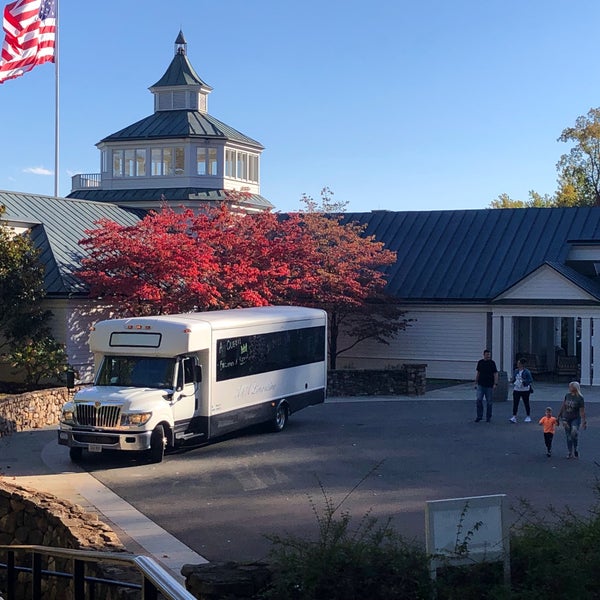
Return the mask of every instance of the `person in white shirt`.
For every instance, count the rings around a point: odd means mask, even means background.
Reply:
[[[513,379],[514,384],[513,393],[513,415],[510,419],[510,422],[517,423],[517,416],[520,400],[522,399],[526,413],[525,422],[531,422],[530,409],[530,403],[531,385],[533,381],[531,373],[525,366],[526,361],[524,359],[520,359],[517,363],[517,368],[514,372]]]

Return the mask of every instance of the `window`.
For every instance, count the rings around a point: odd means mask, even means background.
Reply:
[[[133,177],[145,175],[146,149],[127,149],[125,150],[113,150],[113,177]]]
[[[103,172],[104,173],[108,171],[108,154],[107,150],[102,150],[101,155],[101,172]]]
[[[325,361],[325,327],[311,327],[302,329],[288,330],[263,334],[222,339],[217,341],[217,381],[222,381]]]
[[[249,174],[248,179],[253,182],[259,182],[259,157],[256,155],[249,155]]]
[[[146,176],[146,149],[135,149],[135,162],[136,160],[135,170],[136,176]]]
[[[225,158],[225,176],[227,177],[254,182],[259,182],[259,156],[245,152],[226,149]]]
[[[174,165],[175,169],[174,171],[175,175],[182,175],[185,173],[184,148],[182,147],[174,147]]]
[[[207,148],[197,148],[197,175],[207,175],[207,167],[206,163],[207,153]]]
[[[243,152],[237,152],[237,178],[239,179],[248,180],[248,154]]]
[[[162,169],[162,153],[161,149],[152,148],[151,153],[151,176],[158,176],[163,174]]]
[[[197,150],[197,175],[217,175],[217,152],[216,148],[205,148],[199,147]]]
[[[208,151],[207,174],[210,175],[217,175],[217,164],[218,166],[217,157],[217,148],[209,148]]]
[[[151,175],[156,176],[183,175],[185,172],[185,152],[184,147],[153,148],[151,151]]]
[[[227,149],[226,152],[225,164],[226,168],[226,177],[235,178],[235,156],[236,154],[234,150]]]
[[[101,386],[119,386],[167,389],[172,389],[175,365],[175,360],[171,358],[165,358],[130,356],[108,356],[104,359],[97,377],[95,384]]]
[[[117,150],[113,150],[113,177],[123,177],[123,155],[122,151]]]

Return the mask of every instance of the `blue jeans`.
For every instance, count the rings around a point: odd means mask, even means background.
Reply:
[[[568,451],[570,454],[578,449],[578,434],[581,423],[581,419],[582,418],[578,417],[572,420],[566,420],[565,432],[566,436]]]
[[[493,387],[484,387],[478,384],[477,389],[476,401],[477,411],[477,419],[481,420],[483,417],[483,402],[484,396],[486,401],[486,420],[490,421],[492,417],[493,397]]]

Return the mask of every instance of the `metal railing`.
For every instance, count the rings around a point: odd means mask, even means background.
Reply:
[[[71,191],[88,189],[89,188],[97,188],[101,187],[101,173],[93,173],[91,174],[77,174],[72,176]]]
[[[42,578],[72,579],[72,600],[94,600],[98,585],[140,590],[142,600],[157,600],[160,594],[167,600],[195,600],[195,597],[191,594],[153,559],[146,556],[104,552],[67,549],[33,545],[0,545],[0,553],[7,553],[7,563],[0,563],[0,569],[5,569],[7,573],[6,590],[1,590],[0,595],[6,600],[17,600],[17,578],[19,573],[27,573],[31,575],[32,600],[42,600]],[[95,565],[113,564],[136,569],[141,577],[141,583],[135,583],[86,575],[86,566],[89,562]],[[72,560],[72,572],[65,572],[42,569],[42,556]],[[15,562],[15,554],[31,554],[31,567],[17,566]]]

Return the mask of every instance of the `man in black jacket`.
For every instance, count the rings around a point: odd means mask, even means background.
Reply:
[[[486,422],[490,422],[492,417],[493,397],[493,392],[498,383],[498,370],[496,364],[491,358],[491,353],[488,349],[483,351],[483,359],[479,360],[476,370],[475,385],[477,392],[476,400],[477,410],[477,416],[474,422],[480,422],[483,417],[483,402],[484,396],[486,401]]]

